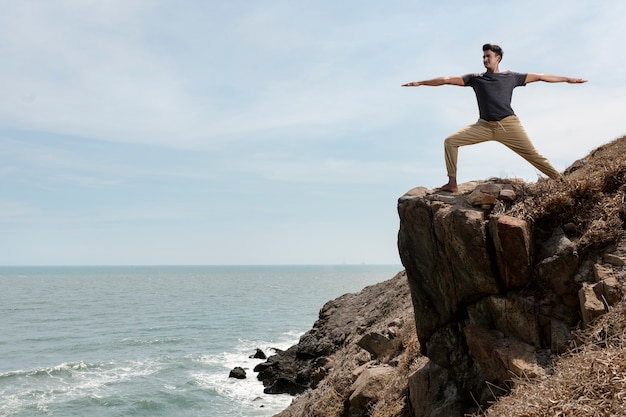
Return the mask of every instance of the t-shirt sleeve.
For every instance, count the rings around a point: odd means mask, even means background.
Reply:
[[[526,84],[527,73],[514,73],[516,78],[516,86],[525,86]]]
[[[464,82],[464,86],[471,86],[472,84],[472,80],[478,76],[480,75],[476,73],[471,73],[473,74],[466,74],[462,76],[462,78]]]

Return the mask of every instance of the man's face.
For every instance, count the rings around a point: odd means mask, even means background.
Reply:
[[[498,67],[501,57],[497,55],[492,51],[488,50],[483,52],[483,63],[486,69],[491,72],[494,72]]]

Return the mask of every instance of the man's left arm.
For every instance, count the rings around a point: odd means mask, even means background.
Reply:
[[[547,74],[533,73],[528,73],[525,80],[526,84],[539,81],[550,82],[550,83],[565,82],[569,83],[578,84],[587,82],[587,80],[580,78],[576,78],[560,76],[551,75]]]

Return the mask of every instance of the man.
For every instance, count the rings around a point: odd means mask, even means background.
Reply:
[[[457,192],[457,167],[458,147],[493,140],[500,142],[521,156],[543,173],[553,179],[560,178],[560,173],[552,166],[548,160],[536,151],[524,129],[511,107],[513,88],[537,81],[551,82],[586,83],[584,79],[532,73],[525,74],[508,71],[500,72],[499,67],[503,54],[502,50],[498,45],[486,44],[483,47],[483,62],[486,72],[479,74],[467,74],[462,76],[440,77],[428,80],[408,83],[401,86],[406,87],[451,85],[472,87],[477,97],[480,119],[474,124],[466,127],[446,138],[444,144],[448,183],[436,189],[440,191]]]

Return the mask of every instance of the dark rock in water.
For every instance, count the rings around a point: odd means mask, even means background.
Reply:
[[[264,389],[264,394],[281,394],[286,393],[294,396],[300,394],[307,388],[300,385],[291,379],[284,378],[279,376],[272,384]]]
[[[245,379],[246,377],[246,373],[244,369],[240,367],[235,367],[234,369],[230,371],[229,376],[231,378],[241,379]]]
[[[301,393],[286,410],[276,415],[281,417],[324,416],[337,415],[354,417],[369,415],[369,405],[383,396],[387,389],[406,390],[407,384],[400,379],[403,372],[405,381],[408,377],[403,364],[411,362],[418,349],[413,328],[413,309],[406,274],[402,271],[393,278],[367,287],[358,293],[343,295],[326,303],[319,312],[319,317],[312,329],[302,336],[297,345],[271,356],[264,362],[255,367],[258,379],[263,382],[265,393]],[[356,344],[367,333],[378,333],[395,347],[390,354],[372,358],[368,352]],[[412,345],[408,354],[400,347]],[[384,368],[384,372],[373,368]],[[388,377],[396,378],[392,382]],[[360,378],[359,384],[354,383]]]
[[[293,395],[297,395],[305,391],[309,386],[308,382],[305,382],[302,377],[303,369],[308,371],[307,362],[299,361],[296,357],[296,346],[292,346],[291,348],[276,355],[271,356],[267,361],[259,364],[254,368],[254,372],[258,372],[257,378],[261,381],[265,387],[264,392],[267,394],[280,394],[287,393]]]
[[[319,312],[319,317],[312,329],[303,335],[297,344],[284,351],[279,351],[254,368],[254,372],[258,372],[257,378],[262,381],[265,388],[264,392],[273,394],[286,393],[296,395],[319,385],[334,367],[335,362],[331,357],[338,351],[354,345],[372,325],[376,321],[375,317],[384,317],[386,321],[400,304],[406,303],[406,309],[410,308],[409,290],[405,276],[402,272],[395,279],[369,287],[357,294],[345,294],[326,303]],[[385,297],[380,297],[384,287]]]
[[[265,353],[260,349],[257,348],[255,354],[250,356],[250,358],[259,359],[263,359],[263,360],[267,359],[267,357]]]

